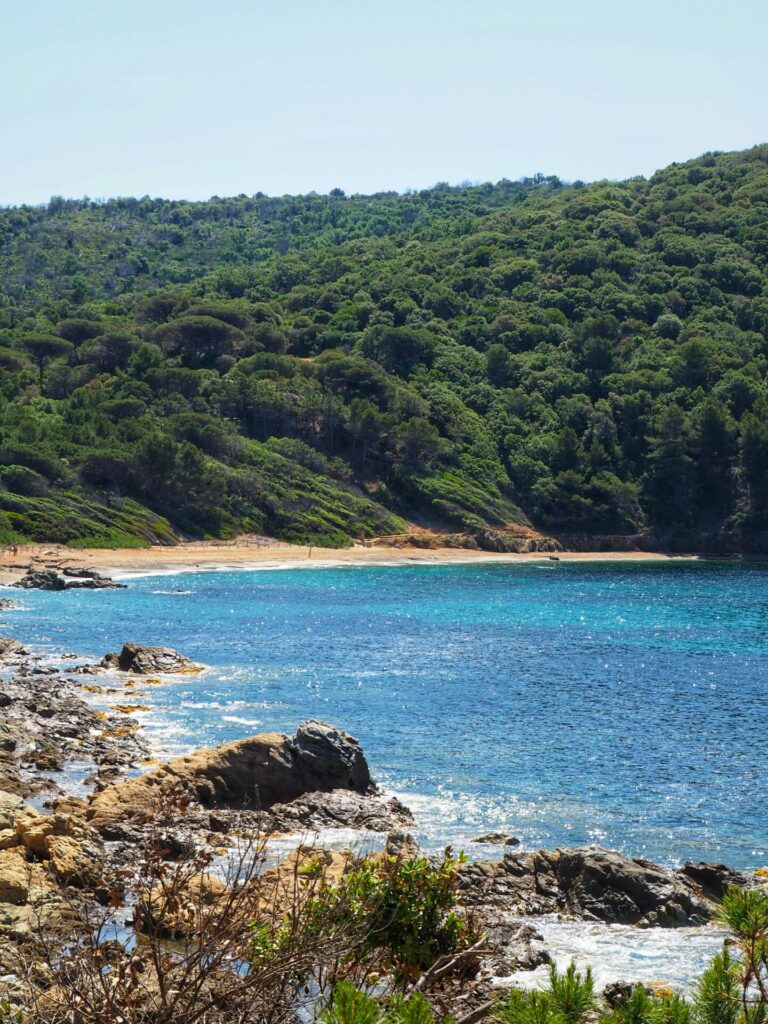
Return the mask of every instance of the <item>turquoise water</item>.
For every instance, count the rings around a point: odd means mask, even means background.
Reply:
[[[270,729],[291,731],[306,717],[321,717],[360,738],[376,778],[415,809],[422,840],[434,846],[450,841],[478,853],[469,840],[482,831],[505,829],[530,846],[596,842],[669,864],[688,858],[723,861],[742,868],[768,864],[768,566],[721,564],[545,564],[430,566],[205,573],[133,578],[126,592],[23,593],[23,611],[0,612],[1,631],[49,651],[99,656],[126,641],[170,645],[211,666],[210,672],[147,691],[154,709],[142,718],[152,739],[170,754]]]

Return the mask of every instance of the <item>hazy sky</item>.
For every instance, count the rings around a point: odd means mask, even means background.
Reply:
[[[714,149],[743,148],[768,139],[768,0],[388,0],[219,0],[0,0],[0,204],[46,201],[51,195],[82,196],[142,195],[193,198],[263,191],[274,195],[340,187],[349,192],[424,187],[439,181],[495,180],[542,172],[573,180],[648,174],[658,167]]]

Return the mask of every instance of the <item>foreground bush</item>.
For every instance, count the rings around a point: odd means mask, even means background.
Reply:
[[[264,834],[245,817],[233,826],[234,846],[214,850],[180,842],[176,831],[184,813],[184,798],[176,793],[165,798],[136,857],[108,873],[95,893],[106,909],[86,899],[70,897],[71,930],[64,938],[41,932],[35,950],[28,950],[21,1008],[0,1008],[0,1020],[23,1020],[25,1024],[240,1024],[257,1021],[279,1024],[315,1015],[323,996],[347,980],[363,987],[376,978],[388,991],[404,987],[442,959],[460,954],[475,937],[471,923],[455,911],[457,861],[448,850],[440,862],[383,855],[362,859],[302,847],[279,865],[268,866]],[[131,916],[132,931],[124,929],[126,915]]]

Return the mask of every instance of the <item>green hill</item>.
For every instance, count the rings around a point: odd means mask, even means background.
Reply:
[[[368,196],[239,197],[198,202],[126,199],[98,202],[53,198],[47,206],[0,209],[0,542],[24,537],[94,544],[170,542],[175,534],[226,536],[245,529],[293,540],[342,546],[355,537],[404,532],[407,520],[449,531],[480,534],[522,523],[550,533],[652,533],[671,542],[726,531],[745,536],[768,527],[768,145],[740,153],[712,154],[627,182],[566,185],[554,178]]]

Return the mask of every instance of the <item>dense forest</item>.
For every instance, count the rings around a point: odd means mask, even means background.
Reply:
[[[755,537],[768,526],[768,145],[740,153],[712,154],[629,181],[564,184],[554,176],[398,194],[212,198],[208,201],[52,199],[46,206],[0,209],[0,543],[29,538],[84,544],[122,545],[251,531],[297,541],[342,545],[354,538],[404,533],[412,523],[499,544],[528,526],[549,535],[641,533],[673,545],[708,536]]]

